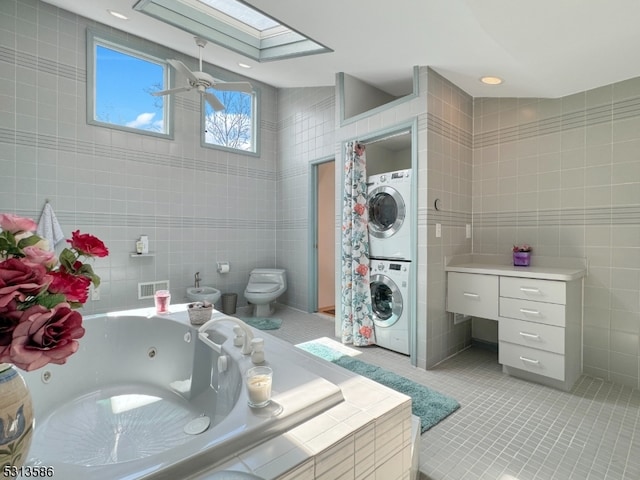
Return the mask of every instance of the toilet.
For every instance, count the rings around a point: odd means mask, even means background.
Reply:
[[[285,292],[287,288],[286,277],[286,271],[283,269],[276,269],[256,268],[250,274],[249,281],[244,293],[246,300],[255,305],[254,314],[255,317],[269,317],[273,312],[271,305],[277,298]]]

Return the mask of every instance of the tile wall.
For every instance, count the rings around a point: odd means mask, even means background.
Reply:
[[[0,210],[38,219],[46,199],[50,201],[67,237],[76,229],[100,236],[111,250],[109,258],[96,260],[94,267],[103,280],[99,300],[86,303],[85,313],[152,305],[152,300],[137,300],[137,282],[170,280],[173,303],[186,301],[184,293],[199,270],[204,285],[213,285],[225,292],[237,292],[241,305],[249,271],[256,266],[273,267],[276,262],[276,113],[276,89],[253,81],[261,91],[261,157],[230,153],[200,147],[199,100],[190,94],[175,97],[175,140],[165,140],[86,124],[86,27],[107,28],[36,0],[3,0],[0,4],[0,172]],[[130,258],[139,234],[147,234],[156,257]],[[216,272],[216,261],[230,261],[231,273],[222,276]],[[195,61],[170,50],[161,54],[188,62]],[[126,34],[128,41],[149,43]],[[227,71],[228,79],[237,78]]]
[[[508,253],[514,243],[530,243],[536,255],[588,257],[590,267],[585,283],[584,306],[583,371],[589,374],[636,388],[640,385],[640,77],[557,99],[474,99],[473,201],[473,250],[477,253]]]
[[[426,339],[427,347],[426,368],[430,368],[439,362],[469,346],[471,341],[471,321],[454,326],[452,315],[446,312],[446,273],[444,269],[445,257],[471,252],[471,239],[466,239],[466,225],[471,223],[473,111],[473,98],[432,70],[428,68],[427,105],[426,123],[428,136],[425,154],[420,155],[420,178],[427,177],[427,190],[419,189],[419,248],[420,252],[426,250],[426,264],[420,264],[420,274],[426,278],[427,293],[426,298],[426,332],[420,332],[420,338]],[[442,236],[436,238],[436,224],[441,224]],[[438,211],[434,206],[436,199],[440,199]]]
[[[300,88],[278,89],[277,94],[278,121],[277,126],[277,138],[278,152],[277,157],[276,212],[277,228],[276,243],[278,267],[286,269],[288,278],[288,290],[278,301],[307,312],[309,305],[309,240],[310,230],[309,219],[311,162],[334,158],[336,153],[335,132],[335,92],[333,87]],[[328,229],[333,226],[320,226]]]

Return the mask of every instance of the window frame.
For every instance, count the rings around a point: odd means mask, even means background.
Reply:
[[[249,155],[259,157],[260,155],[260,139],[261,137],[260,118],[261,93],[260,88],[256,87],[254,80],[248,79],[254,86],[252,97],[252,109],[253,113],[252,118],[252,150],[245,150],[207,142],[206,139],[206,106],[204,98],[201,99],[201,147],[219,150],[239,154]],[[214,75],[214,78],[219,79],[219,78]],[[230,82],[235,80],[226,80]],[[213,92],[215,96],[215,88]],[[221,81],[226,81],[221,79]]]
[[[167,62],[165,52],[149,48],[149,43],[137,40],[131,36],[126,39],[117,36],[87,28],[87,124],[138,134],[174,140],[173,117],[173,95],[163,96],[163,118],[166,132],[160,132],[142,129],[101,121],[96,118],[96,64],[97,60],[96,49],[100,46],[147,61],[160,65],[163,69],[163,89],[173,88],[173,77],[170,66]]]

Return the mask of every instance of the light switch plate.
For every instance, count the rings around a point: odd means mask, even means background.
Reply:
[[[440,223],[436,223],[435,228],[435,234],[436,238],[440,238],[442,234],[442,230],[441,225]]]

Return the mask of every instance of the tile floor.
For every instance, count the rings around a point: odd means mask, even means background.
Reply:
[[[377,347],[362,348],[361,359],[388,369],[456,398],[462,408],[421,436],[420,467],[422,480],[571,480],[640,479],[640,391],[586,376],[580,378],[572,392],[564,392],[504,375],[497,361],[497,353],[473,347],[428,371],[411,367],[408,357]],[[275,316],[283,319],[282,328],[268,332],[293,344],[321,337],[334,338],[333,318],[319,314],[309,314],[281,306]]]

